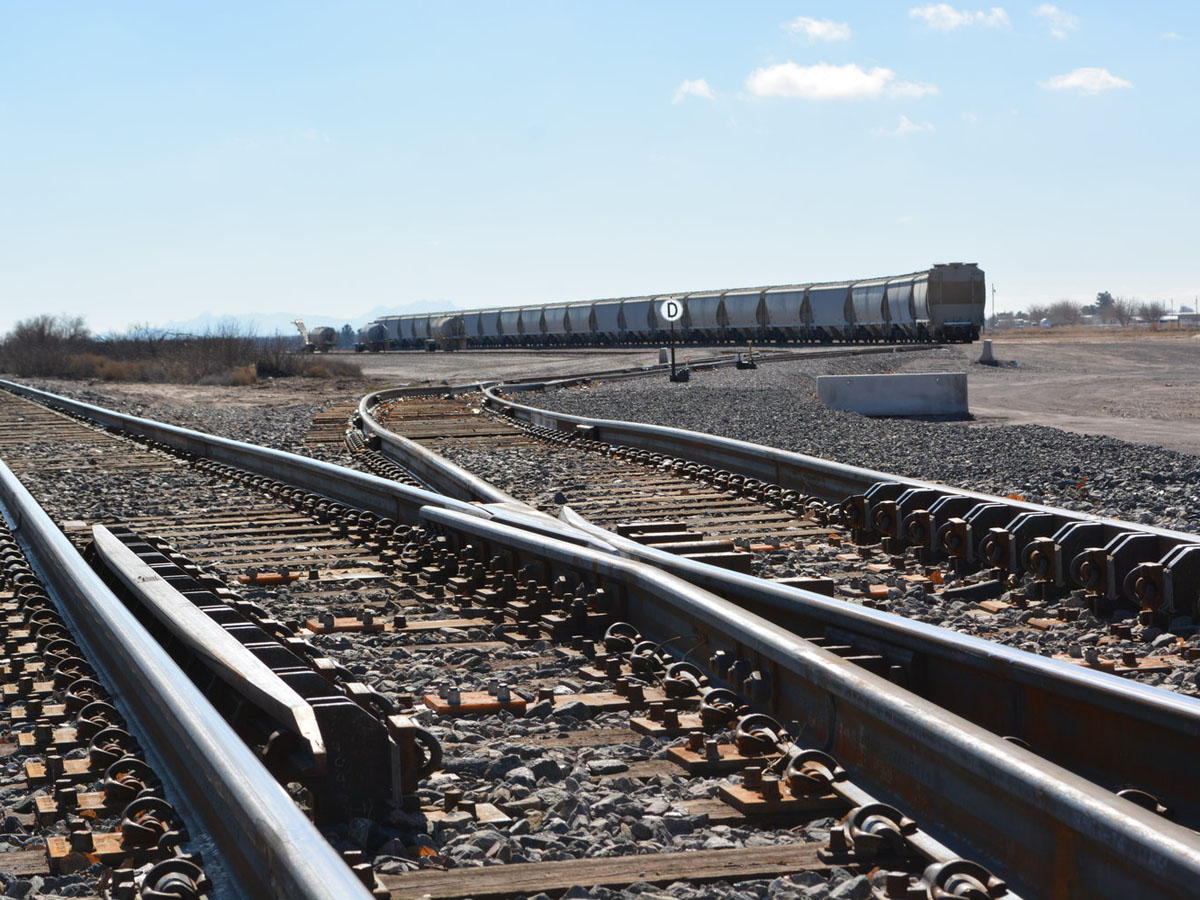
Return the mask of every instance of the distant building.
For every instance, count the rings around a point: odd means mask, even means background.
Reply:
[[[1161,325],[1170,327],[1191,328],[1200,327],[1200,313],[1188,311],[1182,311],[1176,314],[1169,314],[1161,316],[1157,322]]]

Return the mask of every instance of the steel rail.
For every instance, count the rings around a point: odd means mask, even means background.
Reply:
[[[176,638],[207,662],[221,679],[269,714],[306,744],[315,769],[323,773],[327,760],[324,740],[311,705],[229,632],[180,593],[164,578],[101,524],[92,528],[94,547],[100,558],[137,601]]]
[[[513,379],[486,379],[452,385],[424,386],[383,389],[367,396],[378,400],[409,396],[455,395],[479,392],[486,388],[502,386],[513,392],[530,391],[534,392],[595,382],[624,380],[667,374],[670,370],[670,363],[654,363],[641,366],[567,374]],[[757,363],[770,363],[911,352],[944,348],[944,344],[892,345],[831,350],[766,351],[755,357]],[[687,367],[698,371],[734,367],[737,363],[736,356],[728,358],[713,357],[691,361]]]
[[[928,700],[997,734],[1023,738],[1041,756],[1116,791],[1136,781],[1136,787],[1158,795],[1187,823],[1200,826],[1200,783],[1182,775],[1193,767],[1200,748],[1200,699],[1181,695],[917,621],[692,560],[632,541],[591,523],[573,511],[564,508],[563,519],[616,549],[621,555],[652,565],[733,601],[782,626],[801,633],[829,635],[903,663],[910,676],[910,688]]]
[[[367,900],[372,896],[247,746],[125,606],[97,576],[6,465],[0,462],[0,500],[22,547],[109,690],[113,701],[139,736],[148,761],[166,783],[184,818],[204,827],[204,834],[191,835],[200,845],[214,849],[220,861],[206,857],[206,872],[235,895],[244,898],[285,897],[307,900]]]
[[[1117,789],[1134,784],[1166,801],[1183,821],[1200,827],[1200,782],[1179,775],[1191,769],[1200,746],[1200,700],[1140,684],[1109,673],[1090,670],[906,618],[692,560],[624,538],[592,524],[567,508],[560,515],[566,522],[627,557],[644,561],[739,603],[777,623],[805,634],[824,634],[879,653],[903,666],[911,679],[910,686],[922,696],[998,734],[1024,738],[1042,756],[1107,787]],[[359,407],[365,430],[382,437],[388,430],[371,415],[371,408],[390,391],[366,396]],[[433,454],[438,465],[426,463],[431,485],[440,486],[455,464]],[[884,474],[861,470],[864,482],[889,479]],[[819,460],[813,461],[835,468],[850,468]],[[685,452],[673,445],[672,454]]]
[[[833,755],[863,786],[892,802],[943,843],[985,865],[1026,895],[1048,898],[1190,897],[1200,875],[1200,836],[1111,793],[807,641],[784,628],[662,570],[453,511],[430,507],[420,511],[423,518],[447,531],[532,556],[624,587],[629,596],[626,612],[635,625],[659,635],[689,635],[706,645],[706,652],[722,650],[753,663],[771,683],[770,710],[779,717],[798,720],[809,743]]]
[[[233,466],[271,479],[282,481],[400,522],[415,523],[418,509],[425,505],[438,505],[470,515],[492,517],[568,541],[573,541],[613,552],[600,541],[497,490],[482,493],[474,503],[294,453],[267,448],[122,413],[0,379],[0,387],[52,409],[78,415],[107,428],[150,440],[181,452]],[[430,467],[445,461],[431,453],[427,459]],[[481,485],[487,484],[466,472]]]
[[[503,384],[507,387],[535,390],[560,387],[599,381],[617,381],[670,373],[670,363],[656,363],[635,367],[584,372],[560,376],[548,376],[486,381],[481,384],[492,385]],[[944,348],[944,343],[908,344],[828,350],[760,350],[754,357],[757,364],[913,352]],[[697,371],[736,367],[738,361],[735,350],[729,350],[736,355],[729,357],[711,357],[690,360],[684,367]]]
[[[503,504],[522,504],[515,498],[474,474],[434,453],[413,440],[385,429],[376,422],[368,409],[360,402],[358,413],[364,422],[369,423],[370,432],[379,440],[381,450],[405,461],[403,467],[425,484],[433,485],[444,494],[461,500]]]
[[[1098,523],[1118,530],[1143,532],[1182,543],[1195,543],[1199,538],[1195,535],[1012,499],[867,469],[741,440],[678,428],[614,420],[597,419],[552,411],[518,403],[500,396],[501,386],[481,388],[490,406],[512,410],[515,417],[532,424],[553,429],[570,430],[582,425],[590,427],[589,439],[616,444],[624,444],[659,453],[686,458],[827,499],[838,500],[863,491],[880,482],[894,482],[909,488],[933,490],[941,494],[961,496],[983,502],[1004,504],[1018,513],[1046,513],[1065,520]]]

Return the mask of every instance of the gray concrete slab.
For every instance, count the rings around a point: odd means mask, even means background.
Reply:
[[[819,399],[830,408],[857,412],[871,416],[943,416],[964,415],[968,413],[967,377],[965,373],[942,373],[885,374],[844,376],[840,375],[820,376],[816,379]]]

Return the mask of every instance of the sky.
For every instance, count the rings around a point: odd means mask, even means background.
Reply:
[[[1026,4],[625,2],[49,3],[0,1],[0,332],[37,313],[83,315],[95,331],[233,314],[321,313],[349,321],[379,308],[463,308],[900,274],[947,261],[978,262],[995,288],[995,309],[1012,310],[1065,298],[1089,301],[1098,293],[1190,304],[1199,293],[1200,4],[1179,2]]]

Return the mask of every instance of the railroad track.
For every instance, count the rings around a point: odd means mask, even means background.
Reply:
[[[176,594],[238,634],[269,638],[306,658],[310,671],[387,726],[402,775],[384,790],[395,802],[332,811],[304,745],[246,714],[239,730],[294,787],[336,842],[362,847],[352,860],[381,896],[517,896],[575,885],[731,881],[762,890],[773,877],[868,878],[889,896],[925,896],[936,888],[967,896],[1127,896],[1145,888],[1176,897],[1200,869],[1196,836],[874,675],[827,639],[814,642],[656,569],[590,547],[572,532],[503,505],[472,505],[324,464],[57,400],[51,401],[138,440],[93,432],[100,450],[86,472],[91,498],[79,499],[80,477],[42,477],[36,460],[66,456],[51,430],[5,448],[39,497],[132,609],[150,607],[130,593]],[[256,527],[215,549],[211,526],[227,530],[248,513],[299,533],[302,544],[257,568],[239,541],[259,536]],[[137,486],[162,484],[162,467],[135,468],[116,461],[131,454],[171,462],[171,495],[151,511],[129,499]],[[213,683],[181,645],[199,639],[187,629],[162,640],[198,683]],[[445,755],[443,775],[430,772],[437,755],[411,717],[417,707]],[[1048,834],[1070,835],[1072,855],[1057,853]],[[313,681],[290,665],[281,670],[297,686]],[[228,681],[209,696],[230,710]],[[226,512],[206,529],[196,517]],[[314,710],[327,702],[324,695],[305,697]],[[263,664],[283,651],[262,646]],[[62,429],[88,427],[62,417]]]
[[[825,505],[794,492],[777,494],[769,504],[752,486],[738,492],[738,484],[697,482],[698,465],[687,473],[653,463],[649,451],[631,453],[623,457],[575,453],[562,436],[538,427],[520,427],[507,418],[485,412],[481,393],[444,396],[414,396],[382,403],[373,411],[381,425],[449,459],[486,455],[499,468],[519,463],[521,473],[531,460],[546,470],[555,470],[550,478],[531,483],[514,479],[511,489],[517,498],[552,512],[566,504],[599,525],[700,561],[750,572],[756,559],[752,554],[798,545],[829,534]]]
[[[616,444],[595,439],[598,424],[577,423],[576,431],[545,426],[543,412],[520,418],[498,414],[483,394],[401,395],[371,405],[370,421],[465,466],[481,466],[522,500],[555,515],[563,506],[599,528],[682,557],[758,575],[768,580],[883,609],[900,594],[920,586],[927,602],[921,614],[954,604],[969,606],[975,633],[1016,647],[1028,643],[1030,634],[1053,632],[1062,648],[1054,657],[1072,664],[1135,679],[1153,677],[1200,657],[1200,643],[1155,644],[1134,640],[1135,623],[1123,622],[1145,603],[1133,596],[1124,604],[1128,612],[1112,619],[1119,590],[1104,577],[1090,587],[1070,585],[1070,564],[1051,540],[1034,541],[1034,530],[1073,530],[1076,548],[1085,535],[1104,544],[1098,535],[1138,535],[1139,527],[1010,503],[1011,498],[986,498],[882,479],[879,473],[865,474],[863,493],[813,495],[709,464],[700,436],[674,457],[659,447]],[[1148,554],[1186,554],[1200,538],[1147,531]],[[1157,607],[1141,608],[1143,624],[1164,631],[1173,615],[1191,615],[1194,608],[1160,602]],[[1069,642],[1064,635],[1084,636],[1105,625],[1097,619],[1110,619],[1107,637],[1086,644]],[[1033,571],[1023,584],[1018,557],[1028,554]],[[1200,567],[1178,594],[1195,593]],[[1092,550],[1095,561],[1079,572],[1104,570],[1105,562]],[[923,541],[912,540],[904,527],[923,530]],[[1020,516],[1018,534],[1002,528]],[[943,500],[932,513],[915,512]]]
[[[19,777],[6,780],[6,834],[19,835],[26,848],[0,851],[0,871],[28,887],[33,877],[54,875],[62,886],[87,884],[79,873],[97,860],[111,866],[113,894],[129,896],[138,880],[143,891],[166,890],[173,883],[200,893],[211,887],[185,823],[170,802],[170,794],[139,748],[139,741],[112,702],[112,697],[61,615],[15,539],[7,515],[0,524],[0,604],[5,655],[3,665],[4,759]],[[139,880],[135,878],[134,867],[148,867]]]
[[[43,890],[126,899],[232,896],[352,897],[361,891],[360,881],[194,686],[88,567],[7,466],[0,464],[0,513],[14,531],[4,533],[4,580],[11,598],[5,603],[3,667],[0,676],[4,694],[5,834],[10,849],[0,854],[0,871],[13,897]]]
[[[1176,777],[1198,735],[1189,713],[1162,731],[1163,720],[1146,710],[1174,706],[1175,698],[1162,692],[1135,690],[1092,673],[1117,674],[1128,680],[1151,677],[1196,656],[1196,641],[1159,646],[1136,637],[1129,622],[1099,622],[1106,588],[1068,594],[1061,549],[1056,567],[1026,575],[1014,564],[1027,550],[1048,545],[1036,533],[1086,535],[1128,547],[1130,536],[1139,533],[1162,553],[1187,554],[1197,538],[918,482],[892,480],[881,474],[680,430],[583,419],[523,406],[488,390],[485,403],[504,412],[509,426],[586,459],[598,454],[644,461],[654,473],[669,468],[708,484],[740,477],[734,491],[763,499],[777,509],[788,495],[827,521],[828,541],[805,545],[801,564],[781,578],[761,579],[723,570],[600,527],[564,506],[562,517],[631,557],[651,562],[773,618],[798,633],[826,638],[924,696],[1000,734],[1024,739],[1044,756],[1121,791],[1133,785],[1166,799],[1187,822],[1200,823],[1198,800]],[[1055,664],[1027,652],[1008,653],[988,643],[903,624],[870,611],[885,607],[897,584],[919,584],[921,620],[935,619],[937,607],[969,607],[974,631],[1002,643],[1024,643],[1039,633],[1058,642]],[[417,399],[411,391],[388,391],[364,399],[358,419],[386,453],[402,460],[422,459],[423,447],[392,434],[380,420]],[[1139,752],[1121,736],[1135,734],[1155,746],[1157,762],[1133,775],[1120,762]],[[467,484],[452,464],[444,461],[442,476],[426,460],[427,482],[438,486]],[[430,438],[460,461],[472,458],[449,438]],[[899,538],[901,522],[923,528],[922,540]],[[813,595],[812,586],[837,596],[834,602]],[[888,535],[863,526],[868,521],[888,526]],[[803,490],[819,493],[825,503],[805,500]],[[1136,559],[1123,552],[1120,563],[1128,570]],[[769,572],[769,554],[757,560]],[[525,491],[536,496],[537,485],[525,484]],[[775,484],[758,479],[773,472]],[[1099,628],[1110,634],[1095,641]]]

